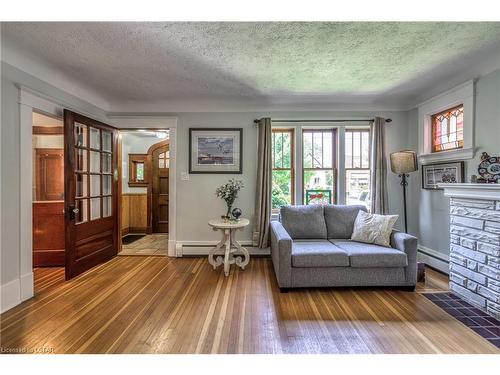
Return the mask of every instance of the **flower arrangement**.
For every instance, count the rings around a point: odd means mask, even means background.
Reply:
[[[218,187],[215,192],[216,196],[222,199],[226,202],[227,208],[227,212],[225,218],[229,219],[231,215],[231,209],[237,196],[239,191],[244,187],[243,182],[240,180],[230,179],[227,183]]]

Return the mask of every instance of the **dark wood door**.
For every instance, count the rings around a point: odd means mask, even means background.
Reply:
[[[152,225],[154,233],[168,233],[169,193],[169,148],[167,144],[154,150],[152,157]]]
[[[37,148],[36,151],[35,167],[36,183],[36,201],[44,201],[63,200],[64,194],[64,162],[63,149],[57,149]]]
[[[33,267],[52,267],[65,265],[65,236],[64,201],[57,201],[33,202],[32,207],[33,211]]]
[[[118,142],[118,132],[115,128],[71,111],[65,109],[64,114],[65,138],[65,219],[66,279],[72,278],[100,263],[108,260],[117,254],[118,244],[118,160],[117,156]]]

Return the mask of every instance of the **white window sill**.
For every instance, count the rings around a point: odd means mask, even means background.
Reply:
[[[422,154],[418,155],[419,163],[422,164],[426,164],[433,163],[454,161],[459,160],[472,159],[474,156],[474,148],[463,148],[459,149],[439,152],[426,154]]]

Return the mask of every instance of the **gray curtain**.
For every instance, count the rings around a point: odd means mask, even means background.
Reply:
[[[258,146],[257,169],[257,176],[255,208],[255,223],[253,235],[253,246],[257,246],[260,248],[265,248],[269,246],[269,236],[271,212],[272,169],[272,139],[271,118],[261,118],[258,124]]]
[[[370,178],[371,202],[371,212],[378,214],[386,214],[388,211],[387,175],[387,168],[385,140],[385,125],[386,123],[384,118],[376,117],[371,127],[371,174]]]

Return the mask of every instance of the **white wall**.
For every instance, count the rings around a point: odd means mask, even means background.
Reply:
[[[223,201],[215,197],[215,189],[232,177],[243,180],[245,186],[234,205],[241,208],[244,216],[253,221],[256,174],[257,129],[252,120],[267,116],[277,119],[346,119],[359,118],[368,119],[378,116],[394,119],[391,123],[387,125],[387,157],[391,152],[408,148],[408,129],[407,112],[291,112],[249,113],[178,113],[177,193],[178,221],[177,241],[211,241],[218,240],[219,234],[213,232],[207,224],[207,220],[219,216],[225,212],[225,206]],[[193,174],[189,176],[189,181],[181,181],[181,173],[188,173],[188,129],[192,127],[243,127],[243,175],[223,175]],[[403,214],[402,195],[399,178],[388,170],[389,208],[391,213],[400,215],[397,225],[400,229],[404,227],[402,219]],[[250,226],[237,236],[244,241],[252,241],[252,228]]]
[[[444,197],[442,190],[426,190],[421,188],[421,171],[411,174],[409,189],[409,207],[410,219],[409,231],[419,238],[419,244],[427,250],[441,254],[443,258],[447,258],[449,254],[449,198]],[[475,86],[475,104],[474,134],[476,151],[474,159],[465,161],[465,181],[469,183],[471,175],[478,174],[477,168],[482,151],[486,151],[493,156],[499,156],[500,149],[500,69],[477,79]],[[408,113],[409,133],[409,143],[412,149],[417,150],[418,130],[418,109],[413,109]]]

